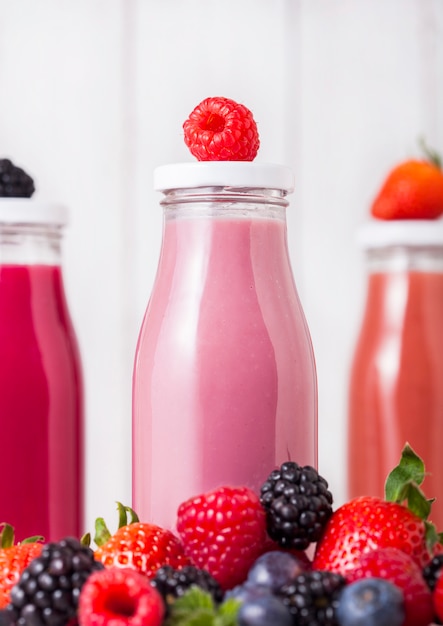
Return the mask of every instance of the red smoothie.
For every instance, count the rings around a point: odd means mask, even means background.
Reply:
[[[443,455],[440,447],[443,440],[443,273],[435,271],[400,271],[396,272],[375,272],[370,275],[365,313],[353,363],[350,387],[349,453],[349,497],[365,494],[383,496],[385,479],[390,470],[398,463],[403,446],[407,441],[423,459],[429,475],[423,486],[427,497],[436,497],[431,517],[441,531],[443,527],[443,489],[440,482],[443,472]]]
[[[16,539],[20,540],[36,534],[43,535],[47,541],[57,540],[66,535],[80,536],[83,513],[82,472],[82,425],[83,395],[78,349],[66,303],[60,266],[51,265],[0,265],[0,415],[2,438],[0,469],[2,477],[2,491],[0,501],[0,521],[12,524],[15,528]]]

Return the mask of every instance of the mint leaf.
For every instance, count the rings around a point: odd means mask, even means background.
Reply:
[[[228,599],[219,606],[216,606],[210,594],[197,586],[193,586],[181,597],[174,601],[170,607],[170,613],[165,622],[165,626],[237,626],[237,614],[240,603],[233,599]]]
[[[166,622],[166,626],[215,626],[215,609],[212,597],[209,593],[204,591],[197,586],[193,586],[181,597],[174,601],[170,608],[170,614]]]
[[[240,606],[240,602],[232,598],[226,600],[220,605],[216,619],[215,626],[237,626],[237,616],[238,610]]]

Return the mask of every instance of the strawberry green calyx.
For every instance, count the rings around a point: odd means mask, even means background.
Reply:
[[[124,505],[117,501],[117,508],[119,517],[118,528],[134,523],[139,522],[138,516],[132,508]],[[112,536],[103,518],[97,518],[95,522],[95,531],[94,542],[99,547],[105,544]],[[129,515],[129,521],[128,518],[128,513]]]
[[[13,547],[15,544],[14,528],[10,524],[6,523],[2,523],[0,526],[2,530],[0,534],[0,547],[1,549]],[[40,542],[44,541],[44,538],[41,536],[33,536],[28,538],[27,538],[20,542],[22,544],[26,544]]]
[[[385,485],[385,500],[401,504],[406,503],[408,509],[412,512],[424,522],[426,527],[426,540],[428,547],[431,553],[436,543],[443,543],[443,533],[438,533],[434,525],[428,521],[434,499],[428,499],[420,488],[426,476],[425,466],[423,460],[419,457],[407,442],[403,449],[399,463],[390,473],[387,478]]]
[[[427,160],[438,168],[442,170],[442,159],[439,153],[428,146],[425,141],[423,137],[419,139],[419,144]]]

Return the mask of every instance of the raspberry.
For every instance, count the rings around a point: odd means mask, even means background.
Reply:
[[[8,159],[0,159],[0,197],[31,197],[35,190],[33,179],[21,168],[16,166]]]
[[[78,618],[80,626],[105,626],[109,623],[113,626],[161,626],[165,610],[163,601],[157,590],[153,588],[146,577],[133,569],[128,569],[112,567],[95,573],[91,575],[82,590],[79,601]]]
[[[225,486],[195,497],[181,504],[178,509],[177,528],[183,542],[185,553],[197,567],[207,570],[216,579],[223,589],[229,589],[244,581],[250,567],[262,552],[266,541],[266,525],[265,514],[255,493],[245,487],[234,488]]]
[[[193,110],[183,125],[185,142],[193,155],[200,161],[253,161],[258,151],[260,143],[257,127],[251,111],[243,105],[225,97],[212,97],[204,100]]]

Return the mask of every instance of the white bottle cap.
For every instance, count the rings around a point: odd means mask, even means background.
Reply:
[[[163,191],[184,188],[219,187],[236,188],[272,189],[281,190],[290,193],[294,191],[294,175],[290,168],[282,165],[276,164],[236,161],[203,161],[197,162],[170,164],[157,167],[154,171],[154,190]]]
[[[364,224],[359,230],[357,234],[357,242],[364,249],[374,249],[392,246],[411,246],[415,247],[432,246],[443,246],[443,219],[427,220],[414,219],[416,220],[373,220]]]
[[[0,198],[0,224],[52,224],[62,226],[66,225],[68,220],[68,212],[66,207],[61,204],[41,201],[28,198]]]

